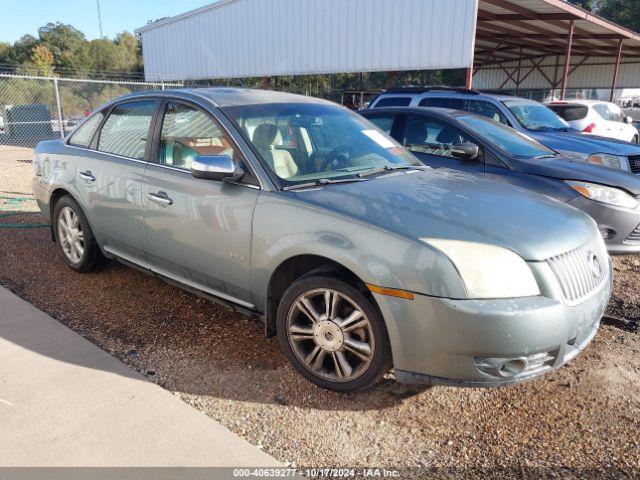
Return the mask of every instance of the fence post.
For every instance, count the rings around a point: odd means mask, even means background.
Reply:
[[[64,138],[64,128],[62,116],[62,113],[60,97],[58,85],[58,81],[57,76],[53,78],[56,103],[57,112],[58,118],[58,123],[60,131],[60,138]]]

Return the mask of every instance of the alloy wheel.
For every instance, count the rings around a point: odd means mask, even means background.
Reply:
[[[344,294],[335,290],[322,288],[309,291],[299,296],[289,309],[287,320],[287,336],[295,354],[305,368],[315,375],[332,382],[350,382],[363,375],[371,364],[375,351],[375,341],[370,321],[357,303]]]
[[[81,227],[80,218],[72,208],[65,206],[60,211],[58,215],[58,236],[61,248],[65,256],[73,263],[77,263],[82,259],[85,250],[84,245],[84,234]]]

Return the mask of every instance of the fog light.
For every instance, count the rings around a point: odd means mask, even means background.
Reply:
[[[615,236],[616,232],[610,229],[604,228],[600,228],[599,230],[600,234],[604,241],[605,240],[609,240],[613,238]]]
[[[504,377],[511,377],[516,375],[522,372],[526,368],[527,364],[524,359],[514,359],[506,362],[501,365],[499,369],[499,373]]]
[[[554,352],[544,352],[537,354],[512,358],[501,358],[495,357],[491,358],[485,357],[475,357],[475,364],[479,371],[489,376],[500,378],[509,378],[521,375],[537,373],[551,368],[556,358]]]

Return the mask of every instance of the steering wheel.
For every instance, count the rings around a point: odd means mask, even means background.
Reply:
[[[344,168],[348,167],[347,160],[348,160],[347,156],[353,152],[353,145],[341,145],[332,150],[323,160],[319,170],[325,172],[330,165],[333,169]],[[342,163],[339,165],[334,165],[334,162],[338,162],[338,161]]]

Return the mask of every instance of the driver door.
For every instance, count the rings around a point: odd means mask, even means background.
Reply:
[[[477,159],[471,160],[457,158],[452,155],[451,149],[454,145],[466,142],[477,143],[456,126],[439,118],[418,114],[405,115],[403,126],[395,132],[396,139],[421,160],[424,164],[434,167],[444,167],[475,174],[484,175],[485,169],[482,153]]]
[[[166,100],[161,107],[154,137],[154,147],[144,176],[143,191],[144,242],[152,270],[163,276],[248,308],[253,308],[253,300],[250,291],[250,254],[253,210],[260,192],[259,186],[249,183],[231,183],[193,178],[190,173],[191,161],[199,155],[212,155],[229,154],[237,162],[244,162],[240,151],[222,125],[214,116],[195,105],[177,100]]]

